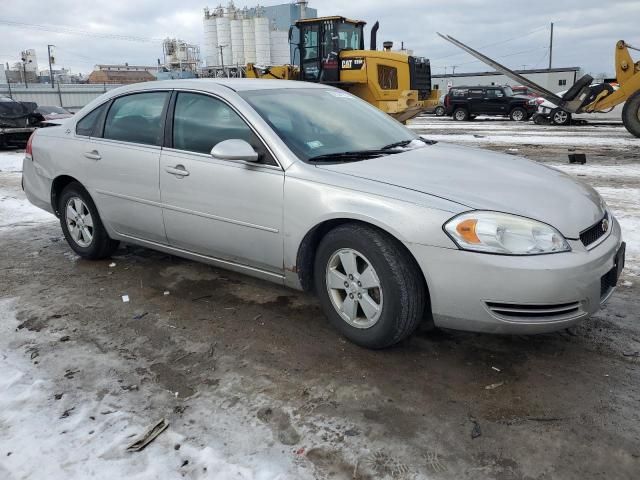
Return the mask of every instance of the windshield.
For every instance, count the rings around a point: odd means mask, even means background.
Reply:
[[[411,142],[419,137],[401,124],[371,105],[343,91],[331,89],[275,89],[238,92],[260,115],[271,127],[288,147],[300,158],[305,161],[315,157],[346,152],[381,149],[386,146],[400,142]]]
[[[360,26],[349,23],[343,23],[338,25],[338,38],[340,42],[340,50],[350,49],[357,50],[361,48],[361,37],[362,27]]]

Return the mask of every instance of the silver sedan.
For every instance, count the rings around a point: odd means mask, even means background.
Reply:
[[[98,98],[59,126],[38,130],[30,139],[24,162],[24,187],[30,202],[57,215],[69,245],[78,255],[92,260],[110,256],[121,240],[251,275],[298,289],[315,291],[329,321],[354,343],[371,348],[387,347],[408,337],[419,325],[498,333],[538,333],[568,327],[596,312],[614,290],[625,259],[619,224],[595,190],[563,173],[525,159],[426,140],[354,96],[335,88],[292,81],[238,80],[180,80],[139,84],[115,89]]]

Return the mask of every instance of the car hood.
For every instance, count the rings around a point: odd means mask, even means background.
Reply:
[[[355,162],[332,164],[319,164],[318,168],[412,190],[453,201],[471,209],[493,210],[525,216],[552,225],[568,238],[577,239],[582,231],[599,221],[604,214],[604,207],[599,194],[589,186],[560,171],[520,157],[443,143],[439,143],[391,155]]]

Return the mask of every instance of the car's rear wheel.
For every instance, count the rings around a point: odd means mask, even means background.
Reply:
[[[117,249],[119,242],[111,239],[108,235],[103,225],[96,208],[88,192],[77,182],[72,182],[64,188],[60,196],[58,208],[62,230],[69,245],[77,254],[86,259],[101,259],[109,256]]]
[[[525,110],[520,107],[516,107],[511,110],[509,116],[512,121],[524,121],[528,119],[527,114]]]
[[[453,112],[453,116],[454,120],[461,121],[465,121],[469,119],[469,114],[467,110],[463,108],[458,108]]]
[[[438,116],[444,116],[445,114],[445,110],[444,106],[437,106],[435,109],[435,115]]]
[[[571,121],[571,114],[559,108],[557,108],[552,111],[551,116],[551,122],[556,125],[562,125],[560,126],[568,125]]]
[[[622,117],[623,123],[628,131],[636,137],[640,137],[640,92],[636,92],[625,102],[622,113]]]
[[[374,227],[360,224],[345,224],[329,232],[321,241],[317,251],[314,269],[314,283],[323,309],[332,324],[347,338],[358,345],[369,348],[384,348],[401,341],[411,334],[422,320],[425,309],[426,296],[424,282],[417,266],[397,241]]]

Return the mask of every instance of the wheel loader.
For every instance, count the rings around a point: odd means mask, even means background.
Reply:
[[[295,58],[299,59],[297,65],[260,66],[249,63],[246,68],[246,76],[251,78],[299,80],[327,84],[340,88],[370,103],[403,123],[426,110],[437,107],[439,95],[438,90],[432,90],[430,64],[428,59],[391,51],[392,42],[384,42],[384,51],[377,50],[377,40],[378,22],[372,27],[369,51],[365,49],[364,30],[365,22],[338,16],[325,17],[299,20],[289,31],[289,41],[295,52]],[[299,42],[294,41],[293,34],[298,31]]]
[[[563,110],[572,114],[577,113],[592,113],[607,112],[616,106],[623,103],[622,118],[623,124],[630,133],[640,138],[640,61],[634,62],[628,50],[640,50],[628,44],[622,39],[617,42],[615,48],[615,66],[618,86],[617,90],[609,83],[593,84],[593,78],[589,75],[584,75],[561,97],[505,67],[497,62],[450,36],[438,33],[441,37],[482,61],[517,82],[539,93],[542,97]]]

